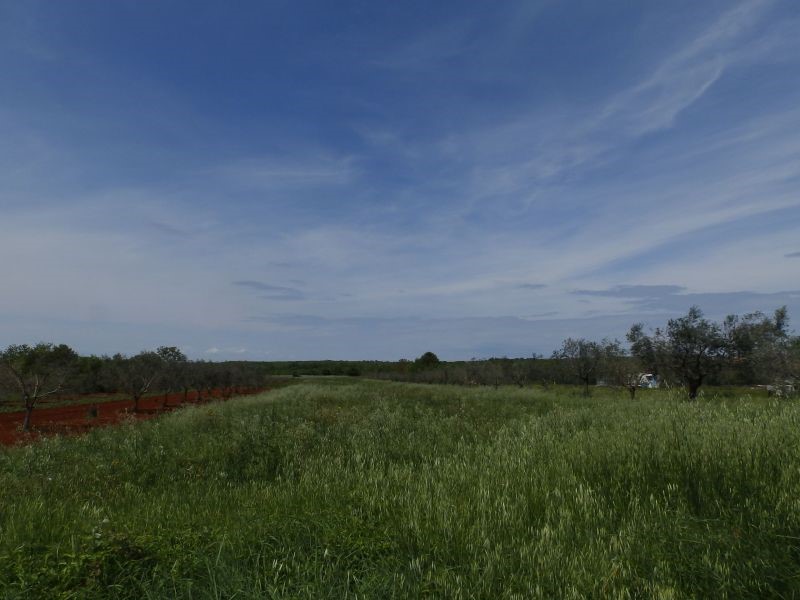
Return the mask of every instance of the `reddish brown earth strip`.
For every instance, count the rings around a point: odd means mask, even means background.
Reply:
[[[34,441],[43,435],[64,434],[79,434],[94,428],[117,424],[125,419],[148,419],[183,406],[184,393],[167,395],[167,407],[164,408],[164,395],[156,396],[140,399],[138,412],[133,411],[133,400],[118,400],[87,404],[87,403],[49,408],[45,407],[37,408],[32,412],[31,432],[22,432],[24,411],[0,413],[0,444],[5,446]],[[188,396],[188,404],[197,404],[197,392],[190,392]],[[213,391],[211,399],[221,399],[223,394],[219,391]],[[248,394],[258,393],[265,390],[247,390]],[[207,394],[203,394],[203,402],[208,398]]]

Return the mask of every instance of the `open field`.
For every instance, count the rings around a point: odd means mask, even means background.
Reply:
[[[325,380],[222,403],[191,407],[154,420],[94,430],[81,437],[51,437],[27,446],[0,450],[0,589],[6,598],[176,597],[185,598],[270,597],[519,597],[792,597],[800,594],[800,404],[756,399],[686,402],[665,392],[644,394],[632,402],[618,392],[599,390],[587,400],[572,392],[432,386],[347,380]]]

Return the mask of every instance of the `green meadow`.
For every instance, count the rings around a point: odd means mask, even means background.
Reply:
[[[475,388],[332,379],[300,384],[257,396],[186,408],[157,419],[0,451],[0,591],[5,598],[579,598],[800,597],[800,403],[712,394],[690,403],[676,392],[652,391],[630,400],[624,391],[596,390],[589,399],[568,388]]]

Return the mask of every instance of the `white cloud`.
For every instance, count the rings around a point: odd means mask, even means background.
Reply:
[[[0,314],[11,336],[83,329],[123,332],[141,346],[173,334],[209,355],[255,357],[262,342],[276,358],[290,355],[338,356],[336,348],[366,357],[397,340],[405,356],[433,336],[447,337],[450,356],[495,347],[503,333],[520,349],[525,336],[510,333],[520,320],[578,319],[593,311],[626,316],[632,307],[616,297],[579,298],[569,292],[582,288],[606,289],[618,284],[676,284],[695,292],[751,290],[775,292],[788,289],[787,280],[800,280],[800,262],[783,258],[796,252],[797,182],[800,178],[800,111],[792,107],[740,104],[741,116],[686,128],[681,123],[703,99],[728,104],[714,92],[729,73],[775,59],[776,48],[790,48],[789,27],[780,26],[755,34],[770,2],[742,2],[642,67],[642,73],[595,104],[572,101],[544,107],[532,97],[530,106],[473,119],[441,118],[443,128],[424,132],[388,115],[373,128],[359,126],[366,143],[359,148],[324,147],[319,141],[291,139],[284,154],[242,151],[238,159],[198,157],[168,165],[167,174],[127,187],[101,176],[104,169],[41,129],[26,126],[11,113],[0,113],[0,188],[0,279],[4,282]],[[384,61],[395,71],[445,65],[472,47],[472,25],[461,22],[442,35],[421,36]],[[247,318],[301,311],[321,318],[317,323]],[[385,329],[373,339],[375,322]]]
[[[614,97],[599,114],[592,126],[600,128],[610,125],[613,129],[621,129],[628,135],[637,136],[671,126],[678,114],[702,97],[728,67],[744,59],[752,61],[756,57],[744,50],[740,39],[751,30],[767,7],[772,3],[768,0],[750,0],[739,4],[722,15],[700,34],[662,62],[653,73],[637,84]],[[752,47],[752,42],[743,45]]]
[[[269,156],[244,158],[222,165],[214,170],[224,184],[265,191],[274,191],[304,189],[332,186],[341,186],[351,182],[358,175],[353,157],[340,157],[320,154],[298,158]]]

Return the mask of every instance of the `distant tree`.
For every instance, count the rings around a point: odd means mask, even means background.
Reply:
[[[626,338],[630,345],[630,353],[645,372],[658,376],[663,369],[659,361],[663,358],[660,354],[659,350],[656,346],[656,341],[653,336],[646,334],[643,323],[638,323],[633,325],[627,333]]]
[[[240,369],[237,376],[237,386],[240,386],[244,392],[251,391],[263,388],[266,380],[262,365],[255,363],[246,362],[240,364]]]
[[[178,372],[178,382],[177,380],[178,389],[182,391],[182,403],[187,403],[189,399],[189,394],[192,389],[197,389],[195,374],[195,362],[187,360],[186,362],[182,363],[180,370]]]
[[[459,364],[445,369],[445,383],[464,385],[468,384],[470,379],[467,367],[463,364]]]
[[[477,385],[482,384],[484,377],[482,371],[482,361],[475,357],[472,357],[469,361],[465,363],[466,381],[468,385]]]
[[[34,346],[24,345],[11,345],[0,353],[0,365],[6,375],[5,379],[11,383],[21,395],[25,409],[23,424],[23,431],[29,431],[32,413],[36,405],[41,399],[61,392],[76,363],[78,356],[70,347],[64,344],[40,343]]]
[[[512,361],[509,371],[509,375],[512,382],[520,388],[522,388],[527,384],[530,379],[531,373],[531,367],[529,364],[529,359],[520,359]]]
[[[203,360],[196,360],[189,363],[187,371],[187,376],[184,391],[184,398],[188,398],[188,389],[193,389],[197,391],[197,396],[195,400],[198,402],[203,402],[203,390],[205,389],[207,366],[209,363]]]
[[[180,349],[174,346],[162,346],[156,349],[156,353],[162,361],[159,380],[160,378],[161,388],[164,393],[162,408],[167,406],[169,393],[183,388],[183,384],[187,370],[187,357]]]
[[[482,385],[492,385],[496,390],[502,382],[504,375],[504,371],[501,359],[488,359],[490,360],[476,361],[475,368],[475,372],[477,377],[476,382]]]
[[[723,323],[723,332],[726,344],[726,349],[731,366],[739,375],[740,379],[748,383],[776,383],[791,377],[790,361],[792,338],[789,332],[789,320],[787,310],[785,306],[776,310],[771,318],[759,311],[747,314],[740,318],[738,315],[729,315]]]
[[[229,399],[237,392],[240,385],[246,378],[246,369],[243,363],[237,362],[224,362],[214,364],[217,375],[217,384],[224,399]]]
[[[12,401],[14,392],[16,385],[7,369],[0,367],[0,405]]]
[[[696,306],[692,306],[684,317],[669,320],[665,330],[658,329],[651,335],[646,334],[641,324],[634,325],[628,335],[628,339],[645,350],[637,354],[653,361],[652,366],[662,366],[685,385],[690,399],[695,399],[702,384],[709,376],[721,367],[726,354],[726,342],[720,325],[704,318],[702,311]]]
[[[74,373],[71,378],[71,382],[70,388],[79,393],[85,394],[107,392],[113,390],[109,385],[109,379],[107,371],[110,358],[106,356],[99,357],[94,355],[89,356],[82,356],[78,358]]]
[[[415,360],[414,363],[415,367],[419,370],[424,370],[434,368],[439,365],[440,361],[437,355],[433,352],[427,351]]]
[[[505,356],[498,359],[492,359],[491,362],[494,362],[499,368],[499,377],[496,382],[504,385],[513,383],[519,385],[519,379],[516,377],[521,373],[515,369],[515,360]]]
[[[218,368],[218,364],[210,361],[201,361],[198,365],[200,370],[199,373],[199,382],[202,388],[205,392],[205,400],[210,400],[214,394],[214,392],[219,390],[220,384],[220,372]]]
[[[162,358],[154,351],[144,351],[129,358],[119,353],[112,358],[112,363],[115,381],[119,390],[124,392],[134,401],[134,411],[138,412],[141,398],[153,388],[162,372],[164,365]]]
[[[635,400],[636,392],[639,386],[639,379],[640,375],[636,370],[637,366],[636,359],[629,356],[624,350],[619,343],[615,342],[613,346],[608,347],[603,363],[602,369],[603,377],[609,385],[627,390],[631,400]]]
[[[596,378],[606,358],[619,350],[619,343],[615,341],[604,340],[599,343],[580,338],[580,339],[567,338],[562,344],[561,348],[553,353],[553,358],[563,361],[568,367],[571,372],[584,386],[584,395],[590,395],[589,384]]]
[[[787,366],[787,371],[796,389],[800,380],[800,335],[792,338],[788,344],[787,355],[788,355]]]

